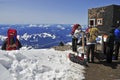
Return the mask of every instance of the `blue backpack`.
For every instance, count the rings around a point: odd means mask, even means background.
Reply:
[[[116,28],[118,29],[115,29],[114,33],[115,37],[115,41],[120,41],[120,29]]]

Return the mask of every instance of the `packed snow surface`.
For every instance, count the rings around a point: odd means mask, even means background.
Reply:
[[[72,52],[71,50],[63,51],[57,51],[51,48],[52,49],[31,49],[23,48],[19,50],[7,51],[0,50],[0,80],[81,80],[85,78],[84,75],[84,67],[82,65],[71,62],[68,58],[67,55]]]

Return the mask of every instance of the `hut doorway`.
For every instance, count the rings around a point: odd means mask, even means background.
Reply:
[[[89,19],[89,26],[95,26],[95,19]]]

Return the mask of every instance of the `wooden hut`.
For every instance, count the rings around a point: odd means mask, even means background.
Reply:
[[[100,7],[89,9],[88,10],[88,25],[90,26],[94,26],[98,28],[100,30],[105,32],[109,32],[108,31],[111,27],[112,26],[117,26],[115,25],[120,24],[120,5],[113,5],[115,4],[107,6]]]

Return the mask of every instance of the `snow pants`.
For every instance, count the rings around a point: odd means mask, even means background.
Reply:
[[[115,42],[115,60],[118,60],[119,49],[120,47],[120,42]]]
[[[111,63],[112,61],[113,49],[115,47],[111,46],[107,46],[106,49],[106,61],[107,63]]]
[[[75,52],[77,52],[77,46],[78,38],[72,38],[72,50]]]
[[[88,63],[89,61],[94,62],[94,56],[95,44],[89,44],[91,45],[87,45],[87,57]],[[90,56],[91,54],[91,58]],[[90,59],[91,59],[91,60],[90,61]]]

